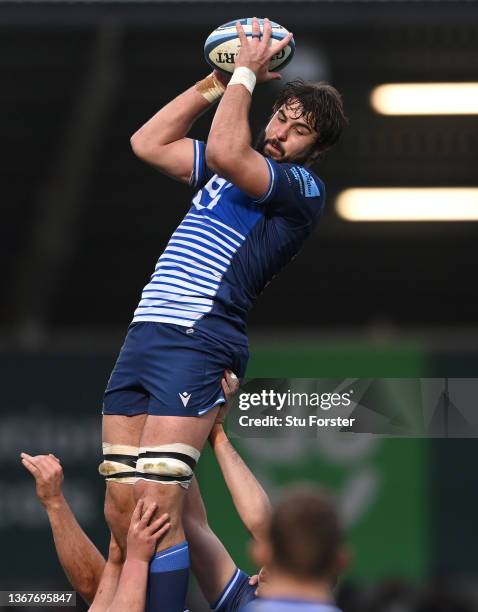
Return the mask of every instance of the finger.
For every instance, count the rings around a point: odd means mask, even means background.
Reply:
[[[280,73],[276,72],[269,72],[267,76],[267,80],[279,80],[283,77],[282,76]]]
[[[234,394],[237,390],[239,386],[239,380],[235,373],[227,369],[226,374],[226,378],[227,382],[232,394]]]
[[[221,382],[222,388],[225,394],[226,398],[227,399],[230,394],[230,391],[229,386],[225,378],[223,378]]]
[[[259,42],[261,39],[261,30],[260,25],[258,20],[255,16],[252,21],[252,36],[253,34],[252,40],[255,41]]]
[[[56,472],[57,468],[57,463],[48,456],[41,456],[37,458],[36,464],[42,473],[46,475],[52,475]]]
[[[287,46],[292,39],[293,37],[293,33],[289,32],[284,39],[283,39],[270,47],[270,54],[269,52],[270,57],[271,57],[276,54],[280,51]]]
[[[258,575],[254,575],[250,577],[249,581],[249,585],[253,586],[257,584],[258,582]]]
[[[167,523],[168,523],[170,518],[169,514],[165,513],[151,523],[148,528],[148,529],[152,535],[153,534]]]
[[[140,521],[141,526],[145,527],[150,524],[149,523],[151,519],[157,508],[157,504],[153,501],[151,504],[146,507]]]
[[[27,470],[34,476],[35,476],[40,473],[40,472],[36,465],[30,461],[26,459],[21,459],[22,463]]]
[[[170,523],[167,523],[152,535],[158,540],[170,529],[171,525]]]
[[[236,22],[236,28],[241,44],[241,46],[247,45],[248,43],[247,37],[240,22]]]
[[[53,454],[51,453],[50,452],[49,457],[51,457],[59,463],[61,463],[60,459]]]
[[[264,21],[263,30],[262,41],[264,44],[264,46],[268,46],[272,33],[272,27],[270,22],[268,18],[265,18]]]
[[[49,455],[44,458],[43,464],[44,464],[46,468],[47,466],[55,472],[58,472],[59,466],[59,462],[50,455]]]
[[[140,498],[137,503],[133,512],[131,519],[131,523],[136,523],[140,520],[143,508],[143,503],[144,503],[142,498]]]
[[[24,452],[20,453],[20,455],[21,459],[25,458],[31,461],[33,458],[34,457]]]
[[[230,386],[229,382],[230,378],[230,370],[225,370],[224,372],[224,376],[222,380],[226,386],[226,387],[229,391],[229,386]],[[224,390],[224,386],[223,384],[223,388]]]

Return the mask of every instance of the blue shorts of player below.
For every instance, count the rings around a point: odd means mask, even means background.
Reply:
[[[142,414],[165,416],[200,416],[225,401],[221,383],[225,369],[231,369],[240,379],[244,376],[249,355],[247,347],[222,344],[196,328],[189,328],[172,324],[151,322],[140,322],[131,324],[106,389],[104,397],[103,414],[132,416]]]

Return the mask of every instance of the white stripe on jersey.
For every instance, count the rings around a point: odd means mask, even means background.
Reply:
[[[210,307],[205,305],[190,303],[186,304],[187,308],[184,308],[184,303],[178,300],[178,301],[159,300],[152,298],[143,298],[140,302],[138,308],[153,307],[162,307],[160,306],[172,307],[173,306],[179,309],[204,313],[209,311]]]
[[[170,245],[172,246],[167,246],[164,252],[167,253],[173,253],[178,252],[183,254],[188,255],[201,261],[209,264],[206,269],[213,267],[225,272],[227,268],[208,258],[195,252],[194,250],[174,245]]]
[[[203,285],[217,289],[219,283],[214,283],[207,281],[202,278],[197,278],[193,277],[189,274],[184,273],[169,267],[164,267],[159,269],[160,270],[152,274],[152,278],[157,279],[163,275],[166,277],[172,275],[182,278],[186,279],[189,281],[194,281]]]
[[[187,247],[193,247],[198,250],[207,254],[224,263],[229,263],[228,258],[222,256],[218,254],[213,250],[204,247],[188,240],[187,240],[173,238],[169,241],[169,245],[173,245],[178,244],[183,245]],[[175,236],[177,235],[176,231],[174,235]]]
[[[147,314],[158,315],[165,315],[183,318],[186,319],[196,320],[200,318],[203,314],[194,312],[195,311],[182,310],[171,308],[149,307],[142,308],[138,308],[134,316]]]
[[[215,270],[205,272],[210,269],[198,263],[191,259],[182,257],[176,255],[171,257],[164,253],[156,266],[155,270],[166,266],[171,267],[177,267],[186,270],[192,270],[196,274],[201,275],[207,278],[216,279],[220,279],[222,275]],[[179,262],[184,262],[188,264],[188,266],[176,263]]]
[[[189,225],[190,224],[198,225],[207,227],[209,231],[212,231],[219,235],[228,240],[230,244],[239,247],[241,243],[237,241],[222,231],[208,223],[204,223],[202,220],[196,219],[191,218],[191,213],[183,219],[183,225],[186,221]]]
[[[199,297],[180,295],[172,293],[165,293],[164,291],[154,290],[149,290],[142,293],[161,293],[161,299],[163,299],[174,302],[181,302],[201,304],[209,306],[213,306],[213,300],[203,297]],[[155,296],[150,296],[142,299],[150,299]],[[159,297],[156,299],[160,299]]]
[[[187,296],[188,295],[193,297],[196,296],[214,295],[214,292],[208,293],[210,294],[204,292],[201,286],[201,291],[197,290],[193,291],[189,291],[173,284],[163,283],[150,283],[144,288],[143,293],[153,292],[154,293],[163,293],[163,291]]]
[[[184,287],[188,289],[195,291],[200,288],[201,291],[207,295],[215,295],[219,285],[217,285],[212,288],[201,285],[200,286],[196,283],[187,282],[175,277],[172,273],[168,274],[163,273],[161,276],[157,277],[149,283],[149,285],[162,284],[170,284],[175,286]]]
[[[190,226],[184,222],[178,227],[183,231],[187,231],[196,233],[200,233],[209,237],[213,239],[217,243],[222,245],[222,246],[230,251],[234,251],[234,248],[224,240],[219,239],[218,237],[210,232],[200,228],[194,226]]]
[[[232,259],[245,237],[236,230],[206,214],[198,215],[189,212],[175,231],[158,261],[149,283],[144,287],[140,302],[134,314],[133,322],[148,321],[171,323],[192,328],[197,321],[211,310],[214,304],[214,297],[219,289],[223,274],[228,270]],[[193,170],[197,178],[197,167]],[[199,157],[197,153],[196,163]]]
[[[211,241],[202,237],[196,235],[196,233],[189,233],[182,231],[180,232],[176,231],[174,235],[183,238],[192,239],[208,246],[216,249],[222,253],[227,257],[230,255],[230,251],[233,251],[233,249],[229,247],[229,252],[223,248],[219,247],[217,243]],[[180,228],[183,229],[185,228]]]
[[[236,235],[243,240],[245,240],[245,236],[229,226],[217,220],[210,217],[206,217],[199,215],[191,213],[186,214],[186,218],[192,217],[193,218],[205,219],[206,218],[211,222],[220,226],[226,229]]]

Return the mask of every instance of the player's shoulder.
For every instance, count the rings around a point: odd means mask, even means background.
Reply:
[[[312,170],[296,163],[283,162],[285,163],[275,164],[286,177],[291,187],[299,193],[303,198],[325,198],[325,185],[321,178]]]

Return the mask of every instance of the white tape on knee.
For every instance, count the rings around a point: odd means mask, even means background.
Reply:
[[[177,443],[158,446],[144,447],[140,447],[136,468],[136,472],[137,478],[161,483],[162,484],[178,484],[184,488],[188,488],[191,481],[194,469],[200,456],[200,452],[193,447],[185,444]]]
[[[136,474],[136,465],[139,448],[127,445],[118,445],[107,443],[103,443],[103,450],[104,460],[99,466],[98,471],[108,481],[112,481],[124,484],[133,484],[137,481]]]

